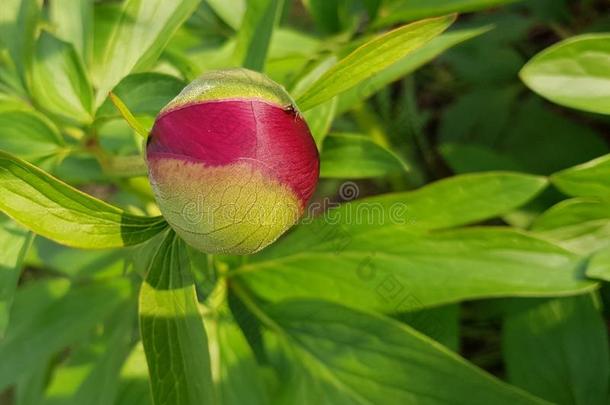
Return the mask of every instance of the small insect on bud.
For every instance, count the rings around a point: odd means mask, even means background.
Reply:
[[[244,69],[231,69],[206,73],[191,83],[159,113],[148,140],[146,154],[151,184],[160,209],[171,226],[187,243],[203,252],[229,254],[251,254],[269,245],[298,221],[315,189],[319,174],[319,154],[307,125],[290,96],[282,87],[261,74]]]

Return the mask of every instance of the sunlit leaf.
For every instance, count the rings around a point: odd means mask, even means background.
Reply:
[[[92,31],[93,23],[93,3],[89,0],[52,0],[49,5],[49,16],[54,28],[54,32],[58,38],[72,44],[82,60],[85,64],[89,64],[91,55],[93,42],[93,35]]]
[[[88,79],[86,71],[72,45],[58,39],[44,30],[37,41],[35,57],[33,62],[32,85],[32,93],[41,107],[50,113],[68,122],[87,123],[92,120],[92,89]]]
[[[586,163],[556,173],[551,177],[551,181],[563,192],[571,196],[584,197],[596,197],[608,200],[610,197],[610,155],[606,155]]]
[[[212,381],[206,334],[197,303],[197,298],[191,270],[191,266],[185,244],[171,230],[166,237],[151,261],[147,277],[141,288],[139,302],[140,329],[148,364],[154,405],[194,405],[214,403],[214,389]]]
[[[393,64],[427,43],[447,29],[455,21],[455,16],[446,16],[417,22],[394,30],[377,37],[366,43],[341,60],[327,71],[302,95],[297,99],[297,103],[301,109],[305,111],[353,87]]]
[[[554,102],[565,106],[587,111],[605,114],[610,114],[610,72],[608,68],[610,64],[610,34],[588,34],[567,39],[546,49],[534,57],[525,65],[520,74],[521,78],[532,90]]]
[[[106,98],[109,91],[131,72],[140,70],[151,66],[159,56],[177,29],[192,13],[201,0],[178,0],[174,1],[154,0],[127,0],[124,4],[121,15],[115,25],[105,49],[101,72],[101,77],[95,104],[99,107]]]
[[[59,243],[74,247],[87,248],[105,248],[132,245],[146,241],[167,227],[162,217],[141,217],[132,215],[77,190],[28,163],[0,151],[0,187],[4,190],[0,194],[0,210],[35,232]]]

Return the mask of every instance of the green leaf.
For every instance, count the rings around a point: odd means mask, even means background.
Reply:
[[[126,302],[130,294],[130,282],[126,279],[115,279],[77,286],[73,286],[67,294],[47,300],[46,306],[29,304],[35,311],[19,308],[20,304],[19,300],[15,299],[15,309],[12,315],[15,320],[20,319],[20,323],[9,326],[6,337],[0,344],[0,356],[3,360],[0,364],[0,390],[15,382],[26,373],[38,366],[41,359],[46,359],[72,343],[77,342],[89,333],[91,329],[107,316]],[[31,299],[41,302],[39,296],[32,296]]]
[[[387,26],[398,22],[411,21],[423,18],[437,16],[457,12],[462,13],[476,11],[501,5],[515,2],[520,0],[400,0],[392,2],[387,8],[382,10],[381,15],[375,26]]]
[[[0,216],[0,342],[9,323],[9,316],[18,280],[21,273],[22,262],[30,246],[34,236],[26,230],[18,226],[4,216]]]
[[[457,403],[480,404],[533,404],[542,402],[522,391],[504,383],[472,365],[454,353],[405,325],[378,315],[361,312],[335,304],[312,300],[295,300],[287,301],[261,309],[249,299],[240,294],[251,311],[276,335],[271,337],[277,339],[277,350],[285,356],[284,366],[280,371],[280,379],[278,404],[395,404],[418,403],[436,404]]]
[[[529,61],[523,68],[520,74],[523,81],[534,91],[544,97],[558,104],[586,111],[604,114],[610,114],[610,72],[607,68],[610,64],[610,34],[589,34],[569,38],[544,50]]]
[[[241,405],[247,397],[248,405],[262,405],[269,404],[263,381],[259,372],[259,367],[244,334],[236,322],[229,308],[226,293],[226,283],[218,283],[217,287],[211,294],[210,302],[211,310],[205,317],[205,324],[208,337],[211,357],[211,368],[216,390],[216,405]]]
[[[537,218],[532,225],[532,229],[536,234],[560,244],[567,249],[583,254],[588,254],[610,245],[610,202],[602,202],[594,200],[574,198],[562,201],[545,212]]]
[[[605,155],[591,161],[559,172],[551,176],[552,183],[563,192],[570,196],[583,197],[595,197],[610,200],[610,155]]]
[[[481,28],[458,30],[443,34],[433,39],[428,43],[399,60],[390,66],[339,95],[338,100],[338,114],[344,113],[362,101],[384,88],[389,84],[409,74],[429,62],[448,49],[456,45],[490,31],[490,27],[483,27]]]
[[[543,296],[574,294],[596,286],[582,278],[579,257],[549,243],[509,229],[481,228],[436,232],[428,231],[453,227],[484,220],[508,212],[531,199],[545,186],[545,179],[533,176],[505,173],[487,173],[460,176],[433,184],[416,191],[369,198],[343,205],[312,221],[306,218],[305,223],[267,249],[252,258],[233,273],[261,296],[274,301],[290,297],[319,297],[365,307],[397,312],[412,310],[414,296],[421,308],[465,299],[505,295],[514,296],[538,295]],[[348,183],[352,190],[342,189],[341,194],[354,196],[358,190]]]
[[[22,79],[26,78],[34,50],[35,34],[41,9],[42,0],[4,0],[2,6],[2,13],[0,13],[0,41],[3,42],[8,49],[12,59],[19,72]]]
[[[88,123],[92,120],[92,89],[84,67],[72,45],[58,39],[48,32],[43,31],[37,42],[32,72],[32,94],[36,101],[43,109],[67,122]]]
[[[284,254],[288,243],[297,244],[295,239],[288,237],[238,269],[234,274],[259,295],[274,302],[289,298],[320,298],[343,303],[347,305],[393,313],[402,312],[470,299],[506,296],[561,296],[581,293],[595,288],[596,284],[583,278],[581,258],[550,243],[513,230],[477,228],[421,234],[404,229],[404,225],[382,227],[375,230],[347,231],[339,226],[305,227],[300,233],[302,240],[309,233],[310,237],[300,242],[310,246]]]
[[[258,71],[263,71],[273,31],[278,22],[282,12],[284,0],[251,0],[247,2],[247,9],[241,24],[241,26],[236,38],[236,44],[234,52],[234,57],[237,63],[247,68]]]
[[[133,130],[145,140],[148,136],[148,129],[134,117],[130,110],[120,98],[111,92],[109,94],[109,98],[121,115],[122,117]]]
[[[119,389],[117,395],[114,405],[152,405],[150,386],[148,375],[148,370],[143,346],[140,341],[133,349],[123,366],[120,373]]]
[[[54,32],[58,38],[73,45],[81,60],[86,64],[90,62],[93,40],[93,35],[92,31],[93,23],[93,3],[89,0],[52,0],[49,5],[49,15],[51,22],[55,28]]]
[[[455,19],[455,15],[420,21],[394,30],[384,34],[364,44],[348,55],[327,71],[302,95],[297,100],[298,107],[305,111],[355,86],[362,81],[369,78],[400,60],[430,41],[435,37],[439,35],[451,25]]]
[[[243,17],[246,12],[247,4],[246,0],[207,0],[206,2],[222,20],[234,30],[238,30],[241,24]]]
[[[317,26],[323,32],[329,34],[334,34],[339,33],[342,29],[342,22],[339,14],[340,0],[306,0],[302,3],[306,6]]]
[[[113,92],[126,104],[129,109],[136,117],[141,116],[156,117],[162,108],[172,100],[186,85],[183,81],[173,76],[159,73],[140,73],[127,76],[114,88]],[[96,115],[96,119],[102,119],[117,118],[120,116],[110,99],[107,99],[98,110]]]
[[[3,191],[0,195],[0,210],[37,233],[59,243],[74,247],[87,248],[106,248],[133,245],[146,241],[164,229],[167,225],[162,217],[141,217],[128,214],[117,208],[77,190],[28,163],[0,151],[0,186]]]
[[[378,144],[368,137],[362,135],[346,134],[334,134],[325,138],[321,159],[320,176],[324,178],[340,178],[353,179],[377,177],[404,172],[408,170],[407,165],[397,156],[393,152]]]
[[[606,248],[594,253],[590,258],[587,266],[586,273],[587,277],[606,281],[610,281],[610,249]]]
[[[337,103],[337,99],[334,98],[307,111],[303,114],[316,143],[318,150],[321,150],[324,141],[331,127],[335,117]]]
[[[37,162],[44,158],[52,156],[58,156],[65,147],[64,141],[57,129],[52,123],[41,114],[34,111],[26,110],[11,110],[0,112],[0,149],[32,162]]]
[[[506,318],[503,329],[503,346],[509,381],[550,402],[561,404],[569,403],[598,405],[608,404],[608,384],[610,373],[607,332],[604,320],[595,306],[591,294],[582,296],[532,302],[520,303],[520,309],[514,311]]]
[[[102,333],[93,337],[90,341],[78,344],[72,348],[69,358],[54,370],[52,378],[47,387],[42,405],[113,405],[118,390],[119,372],[131,348],[132,328],[135,312],[134,302],[130,300],[128,309],[120,308],[107,321]]]
[[[212,381],[206,334],[201,316],[199,312],[196,293],[191,271],[191,266],[185,244],[170,231],[151,261],[147,277],[141,288],[139,309],[141,334],[148,364],[154,405],[166,405],[214,404],[214,387]]]
[[[127,0],[124,4],[120,18],[115,24],[104,54],[102,73],[95,104],[99,107],[106,98],[109,91],[131,72],[148,68],[156,61],[174,33],[196,8],[201,0],[178,0],[174,1],[154,0]]]

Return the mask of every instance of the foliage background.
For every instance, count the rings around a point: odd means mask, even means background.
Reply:
[[[557,42],[588,33],[610,33],[610,2],[599,0],[359,0],[252,0],[162,1],[8,0],[0,13],[0,210],[0,278],[0,404],[150,404],[248,404],[515,403],[606,404],[609,400],[608,316],[610,268],[610,181],[607,156],[610,138],[610,34],[595,36],[595,48],[553,59],[549,69],[584,78],[571,87],[576,97],[557,96],[566,88],[541,85],[547,71],[528,60]],[[145,176],[141,139],[106,97],[111,89],[147,129],[159,110],[190,81],[206,70],[241,65],[263,71],[290,91],[308,120],[321,151],[322,177],[314,202],[326,207],[339,202],[342,207],[301,226],[253,258],[211,257],[192,251],[166,231]],[[378,34],[420,19],[457,13],[461,15],[445,34],[451,16],[400,29],[385,37],[336,77],[323,73]],[[373,206],[383,208],[383,216],[365,224],[346,219]],[[82,196],[23,160],[118,208]],[[389,216],[395,204],[405,204],[397,219]]]

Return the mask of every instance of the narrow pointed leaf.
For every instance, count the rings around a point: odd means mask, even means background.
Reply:
[[[362,45],[327,71],[302,95],[296,100],[299,108],[305,111],[355,86],[362,81],[385,69],[427,43],[447,29],[455,19],[455,15],[420,21],[394,30],[380,36]]]
[[[279,19],[283,8],[284,0],[251,0],[247,2],[247,9],[241,24],[236,40],[236,46],[234,55],[236,62],[247,68],[258,71],[263,71],[273,31]]]

